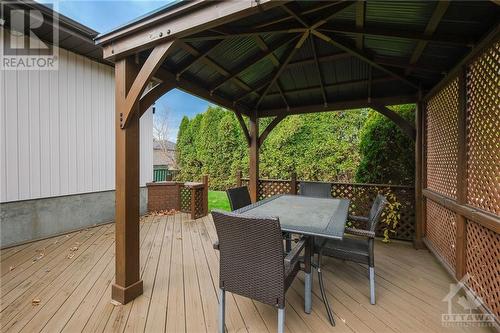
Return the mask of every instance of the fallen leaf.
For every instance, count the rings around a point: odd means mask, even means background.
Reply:
[[[38,306],[40,303],[41,302],[40,299],[36,298],[35,298],[33,299],[32,300],[32,305],[34,306]]]
[[[14,266],[10,266],[9,268],[9,272],[10,271],[14,270],[15,267]]]
[[[70,251],[76,251],[79,249],[77,248],[79,247],[75,246],[71,248],[70,247]]]
[[[74,253],[70,253],[69,255],[68,253],[67,259],[72,259],[74,257]]]

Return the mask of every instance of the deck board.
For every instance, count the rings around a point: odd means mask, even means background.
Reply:
[[[110,302],[111,286],[114,279],[114,226],[109,224],[0,251],[1,279],[0,329],[4,332],[217,332],[218,274],[218,253],[212,246],[216,233],[211,218],[207,217],[192,221],[186,213],[177,215],[147,217],[140,223],[141,273],[144,284],[144,294],[127,305],[115,305]],[[387,244],[377,242],[376,250],[377,305],[370,305],[366,267],[325,257],[323,273],[328,296],[332,305],[337,326],[330,327],[316,282],[313,291],[313,312],[308,315],[303,312],[303,274],[300,273],[287,294],[286,332],[426,332],[456,331],[460,332],[489,331],[489,329],[443,328],[440,321],[442,313],[446,312],[446,303],[441,301],[453,281],[430,253],[424,250],[414,250],[410,244],[398,242]],[[275,332],[277,328],[276,309],[240,296],[227,293],[226,328],[228,332]],[[40,305],[31,305],[34,298],[40,299]],[[41,251],[43,256],[35,261]]]

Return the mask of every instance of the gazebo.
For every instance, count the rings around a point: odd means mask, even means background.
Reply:
[[[309,1],[289,2],[265,0],[216,2],[195,0],[187,2],[176,2],[96,38],[96,42],[103,47],[104,58],[115,63],[116,73],[116,278],[111,297],[123,305],[141,294],[143,289],[139,268],[139,119],[144,111],[169,90],[177,88],[233,111],[238,118],[249,146],[249,187],[252,199],[256,201],[259,176],[259,148],[273,128],[288,115],[371,107],[394,122],[416,142],[416,228],[415,247],[428,247],[458,281],[467,275],[466,287],[484,299],[484,309],[498,316],[500,312],[499,256],[500,240],[500,178],[499,21],[499,6],[493,1],[458,2],[402,1]],[[416,102],[417,108],[415,124],[408,122],[387,106]],[[259,131],[259,118],[275,117],[263,131]]]

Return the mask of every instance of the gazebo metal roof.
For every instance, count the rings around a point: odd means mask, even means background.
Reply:
[[[452,2],[410,1],[377,1],[363,2],[334,1],[328,2],[301,1],[255,4],[253,12],[231,21],[212,25],[205,29],[177,33],[169,30],[163,32],[163,38],[179,38],[177,46],[160,67],[180,79],[201,87],[204,93],[194,93],[215,103],[248,114],[252,110],[257,110],[259,116],[325,111],[381,104],[386,105],[416,101],[419,89],[425,92],[434,87],[498,22],[499,7],[493,2],[475,1]],[[203,2],[194,1],[172,4],[108,33],[97,37],[97,42],[111,46],[115,41],[160,23],[168,29],[168,22],[208,6]],[[150,51],[139,46],[139,58],[146,59]],[[112,59],[115,54],[106,54]]]

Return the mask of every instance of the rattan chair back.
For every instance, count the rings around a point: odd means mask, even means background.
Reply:
[[[331,184],[329,183],[315,182],[301,182],[300,184],[300,188],[299,195],[311,197],[326,198],[331,198]]]
[[[374,232],[380,220],[383,212],[388,202],[387,201],[386,197],[380,194],[378,194],[373,203],[368,217],[368,224],[367,229]]]
[[[220,287],[226,291],[238,294],[271,305],[283,307],[285,303],[285,276],[283,242],[279,218],[251,218],[232,213],[217,211],[211,211],[218,237],[220,256]]]
[[[248,188],[247,186],[242,186],[240,187],[232,188],[227,190],[226,192],[230,203],[231,209],[233,211],[249,205],[251,204],[251,201],[249,193]]]

